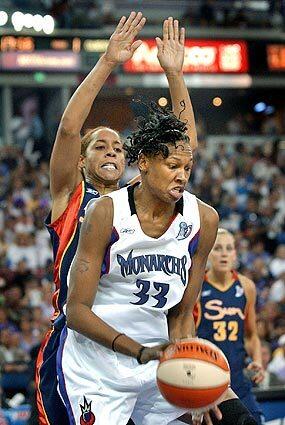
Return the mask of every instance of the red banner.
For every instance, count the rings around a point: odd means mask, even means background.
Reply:
[[[221,40],[217,41],[207,40],[191,40],[187,39],[185,43],[185,55],[183,72],[188,73],[229,73],[231,74],[248,72],[249,67],[247,43],[242,41],[228,40]],[[159,64],[157,57],[157,50],[156,43],[154,39],[143,40],[143,43],[135,53],[132,59],[123,65],[125,72],[134,73],[161,73],[163,71]]]

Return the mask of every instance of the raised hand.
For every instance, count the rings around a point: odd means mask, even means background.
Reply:
[[[146,18],[142,16],[141,12],[132,12],[127,19],[124,15],[120,20],[115,31],[110,38],[110,40],[105,54],[105,58],[107,61],[116,65],[117,64],[122,63],[130,59],[133,55],[136,49],[141,45],[142,41],[138,40],[134,41],[134,40],[137,35],[141,30],[146,22]]]
[[[179,24],[178,20],[174,20],[170,17],[164,21],[163,26],[163,35],[162,39],[156,36],[156,41],[158,49],[158,54],[157,56],[161,66],[165,72],[179,72],[182,70],[184,59],[185,29],[183,28],[179,29]]]

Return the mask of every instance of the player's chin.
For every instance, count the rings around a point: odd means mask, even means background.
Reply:
[[[122,176],[123,174],[124,173],[116,169],[112,170],[101,169],[98,173],[98,176],[103,180],[110,182],[118,181]]]

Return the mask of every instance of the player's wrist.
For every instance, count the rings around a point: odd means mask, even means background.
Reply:
[[[182,69],[180,70],[168,68],[169,69],[164,69],[165,75],[168,77],[179,77],[183,76],[183,72]]]
[[[142,345],[138,352],[136,356],[137,361],[139,364],[143,364],[142,357],[142,355],[144,351],[147,347],[143,346]]]
[[[105,53],[101,56],[101,60],[103,64],[104,62],[105,66],[106,66],[112,70],[118,66],[119,62],[116,61],[111,58]]]

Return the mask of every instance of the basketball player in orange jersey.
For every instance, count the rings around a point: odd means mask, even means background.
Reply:
[[[69,425],[66,409],[57,392],[56,357],[61,330],[65,323],[64,305],[66,301],[68,273],[76,250],[81,225],[88,205],[101,195],[117,189],[119,180],[123,172],[125,160],[119,133],[107,127],[99,127],[92,130],[81,140],[80,132],[98,93],[114,68],[131,57],[142,41],[133,41],[146,22],[141,13],[132,12],[128,18],[122,18],[110,40],[107,50],[71,98],[61,120],[51,158],[50,168],[52,209],[46,223],[52,239],[55,260],[54,275],[56,290],[53,301],[55,312],[52,321],[52,328],[48,333],[43,343],[38,357],[36,378],[37,392],[37,402],[40,425]],[[178,22],[170,18],[163,23],[163,40],[158,39],[159,52],[158,59],[167,76],[174,112],[189,124],[189,137],[193,151],[197,145],[194,117],[190,98],[183,79],[182,68],[184,56],[184,30],[178,35]],[[183,100],[183,112],[180,104]]]
[[[258,384],[263,380],[264,376],[262,365],[260,340],[257,333],[255,305],[256,299],[256,291],[254,283],[246,277],[238,273],[234,269],[237,254],[233,235],[225,229],[219,229],[214,246],[209,256],[210,267],[206,274],[202,287],[196,312],[197,316],[197,335],[214,343],[224,352],[229,362],[231,370],[231,386],[242,402],[249,410],[259,425],[263,423],[263,417],[258,404],[252,392],[252,383],[246,374],[252,375],[252,381]],[[245,362],[247,354],[252,360],[246,368]]]

